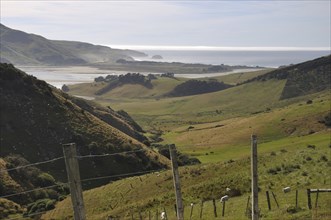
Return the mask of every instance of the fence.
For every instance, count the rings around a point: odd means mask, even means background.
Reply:
[[[330,192],[330,189],[311,189],[305,190],[293,188],[285,193],[283,189],[262,191],[255,195],[259,197],[258,208],[258,214],[257,218],[266,214],[273,216],[280,216],[285,212],[296,214],[295,213],[303,209],[313,209],[316,216],[319,208],[331,203],[329,196],[325,201],[325,197],[319,195],[323,192]],[[220,195],[215,195],[215,199],[193,203],[184,199],[182,211],[184,214],[185,219],[245,219],[253,218],[252,214],[251,195],[245,194],[243,196],[230,198],[226,201],[220,202]],[[178,205],[175,201],[175,193],[173,190],[173,204],[164,204],[160,203],[150,208],[143,208],[137,205],[126,211],[120,216],[116,215],[110,216],[106,216],[110,219],[161,219],[162,211],[164,219],[173,219],[180,218],[177,213],[179,212]],[[70,156],[67,155],[53,159],[2,170],[0,172],[8,172],[33,166],[36,166],[64,159],[68,160],[68,157],[74,160],[88,158],[109,157],[120,154],[128,154],[145,151],[143,148],[138,150],[128,151],[109,154],[78,156],[74,154]],[[152,170],[114,175],[93,177],[82,179],[76,177],[72,179],[69,178],[67,182],[61,185],[69,185],[75,183],[71,188],[71,193],[73,197],[73,188],[80,189],[76,186],[88,181],[94,181],[102,179],[109,179],[147,174],[160,175],[156,172],[161,172],[165,169]],[[111,195],[113,198],[109,202],[109,209],[114,210],[121,206],[122,202],[134,201],[135,197],[128,193],[139,188],[134,185],[130,184],[122,191],[116,195]],[[81,220],[85,219],[84,205],[82,196],[72,199],[74,205],[65,207],[57,210],[74,210],[74,213],[82,213],[75,217]],[[59,185],[51,185],[53,186],[42,187],[13,194],[3,195],[0,198],[8,198],[19,195],[31,193],[40,190],[56,187]],[[11,219],[22,219],[32,217],[46,213],[45,211]],[[67,173],[80,173],[77,168],[71,168],[67,166]],[[159,194],[168,193],[173,189],[161,187]],[[95,195],[95,199],[102,199],[105,195]],[[144,184],[144,177],[138,176],[141,184]],[[82,192],[76,192],[77,195]]]

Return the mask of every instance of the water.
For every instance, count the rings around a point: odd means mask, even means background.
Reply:
[[[74,67],[50,67],[28,66],[19,66],[18,68],[29,74],[34,76],[41,80],[43,80],[52,85],[60,89],[64,84],[68,85],[82,83],[88,83],[93,82],[96,77],[100,76],[115,75],[126,74],[126,71],[115,71],[101,70],[97,68],[89,67],[83,67],[78,66]]]
[[[164,58],[161,60],[154,60],[152,61],[173,62],[193,63],[214,64],[241,65],[245,65],[253,67],[259,66],[268,67],[277,67],[283,65],[295,64],[313,59],[330,54],[330,51],[219,51],[197,50],[139,50],[148,54],[150,56],[143,58],[136,58],[140,60],[151,60],[152,55],[160,55]],[[67,85],[72,84],[93,82],[96,77],[101,76],[126,74],[128,71],[105,70],[101,70],[97,68],[89,67],[31,67],[23,66],[19,68],[28,73],[35,76],[39,79],[44,80],[48,83],[60,89],[65,84]],[[235,72],[244,72],[253,71],[257,69],[242,69],[224,73],[198,74],[180,74],[181,77],[191,78],[210,77],[229,74]],[[140,73],[146,75],[151,72]]]
[[[330,51],[325,50],[321,51],[226,51],[222,50],[218,51],[202,50],[145,50],[140,50],[146,53],[150,56],[135,58],[138,60],[172,62],[194,63],[211,64],[220,65],[218,64],[234,65],[238,65],[270,67],[278,67],[284,65],[295,64],[314,59],[323,56],[329,55]],[[160,55],[164,58],[161,60],[154,60],[150,58],[154,55]]]

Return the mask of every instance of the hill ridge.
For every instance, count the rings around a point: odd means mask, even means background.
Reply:
[[[330,74],[331,70],[331,55],[311,60],[297,64],[286,67],[280,68],[265,74],[246,81],[241,84],[257,81],[264,81],[272,79],[281,80],[287,80],[284,88],[280,98],[281,100],[314,93],[322,91],[326,89],[330,89],[331,83],[331,78]]]
[[[12,29],[0,23],[1,51],[1,57],[0,62],[12,63],[16,65],[80,65],[101,62],[115,62],[119,59],[133,60],[132,56],[138,57],[141,56],[147,56],[144,53],[132,50],[126,50],[114,49],[106,46],[94,45],[89,43],[74,41],[50,40],[42,36],[34,34],[30,34],[19,30]]]

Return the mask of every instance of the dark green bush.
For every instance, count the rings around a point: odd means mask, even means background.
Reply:
[[[41,199],[29,204],[28,203],[26,214],[31,214],[41,212],[50,210],[55,208],[55,206],[56,200],[50,199]]]
[[[50,186],[55,184],[55,179],[49,174],[44,172],[44,173],[39,174],[37,178],[37,185],[43,187]]]

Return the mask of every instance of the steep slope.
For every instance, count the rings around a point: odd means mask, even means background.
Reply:
[[[131,119],[127,119],[124,114],[102,111],[81,100],[73,99],[68,95],[33,77],[28,75],[9,64],[0,64],[1,73],[0,78],[1,100],[1,157],[11,154],[19,154],[31,162],[36,162],[62,156],[62,144],[72,142],[77,143],[79,155],[98,154],[121,152],[139,149],[144,149],[145,151],[135,153],[118,155],[111,157],[91,158],[81,161],[81,172],[82,178],[127,173],[158,168],[167,166],[168,160],[152,151],[142,144],[109,124],[116,120],[123,130],[133,130],[134,125]],[[41,167],[45,171],[50,171],[57,179],[66,180],[63,160]],[[111,116],[112,120],[106,121]],[[96,116],[102,115],[101,119]]]
[[[0,61],[3,62],[12,63],[16,65],[76,65],[99,62],[114,62],[119,59],[123,59],[132,60],[131,56],[139,57],[140,56],[145,56],[145,54],[137,51],[112,49],[108,47],[94,45],[86,43],[69,41],[57,41],[49,40],[41,36],[33,34],[29,34],[18,30],[14,30],[0,24],[0,37],[1,57]]]
[[[323,57],[317,59],[279,69],[270,72],[264,75],[261,75],[250,80],[246,81],[246,83],[254,81],[264,81],[272,79],[282,80],[286,80],[286,83],[281,95],[280,99],[286,99],[301,96],[318,92],[326,89],[330,89],[331,81],[331,55]]]

